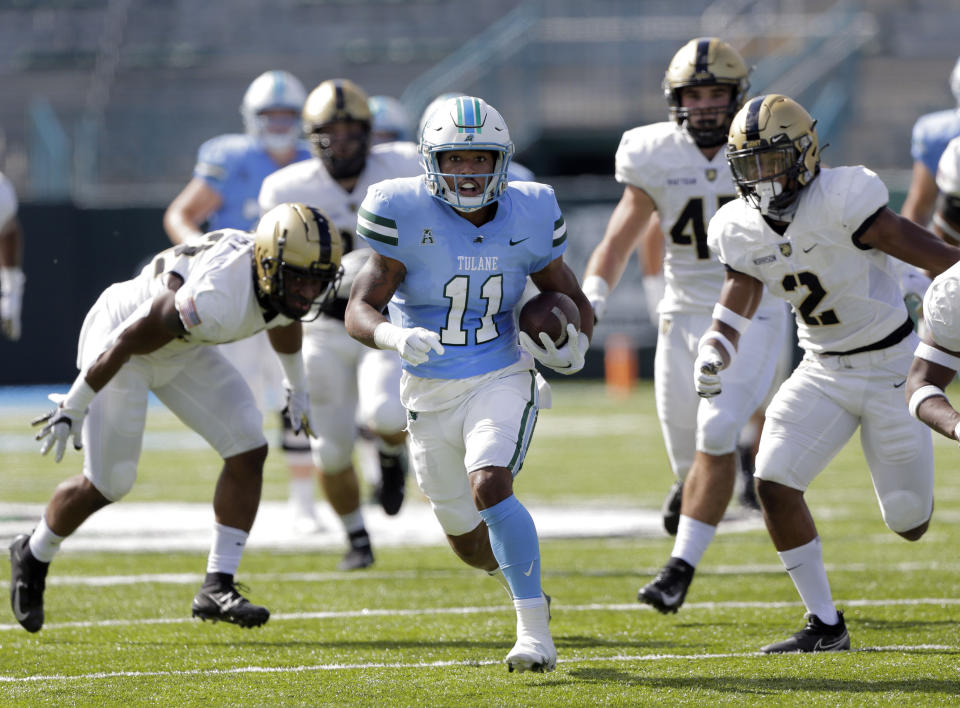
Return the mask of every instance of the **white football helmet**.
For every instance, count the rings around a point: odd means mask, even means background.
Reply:
[[[462,96],[448,100],[434,110],[423,126],[419,146],[420,162],[426,173],[425,179],[428,189],[434,197],[463,212],[473,211],[499,200],[507,186],[507,171],[515,149],[502,116],[482,99],[468,96]],[[496,155],[491,173],[466,175],[443,174],[439,167],[439,153],[462,150],[489,151]],[[460,195],[458,184],[467,179],[474,180],[486,180],[486,185],[481,195],[469,197]],[[445,177],[453,177],[453,188],[447,184]]]
[[[437,108],[451,99],[466,95],[461,92],[445,92],[434,98],[427,106],[422,113],[419,120],[417,130],[416,140],[419,141],[422,135],[424,127],[429,117]]]
[[[383,95],[376,95],[368,98],[368,104],[372,117],[372,131],[371,140],[372,144],[394,141],[408,141],[412,139],[411,130],[412,121],[408,112],[404,106],[398,99]]]
[[[301,134],[300,116],[306,97],[306,93],[300,81],[288,72],[280,70],[271,70],[263,73],[253,81],[245,92],[240,109],[246,132],[259,140],[269,152],[284,152],[293,148]],[[288,126],[282,118],[272,118],[262,114],[270,110],[286,110],[294,112]]]

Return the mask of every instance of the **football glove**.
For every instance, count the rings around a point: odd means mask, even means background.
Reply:
[[[421,327],[403,328],[388,322],[384,322],[378,325],[374,331],[374,341],[380,349],[395,349],[404,360],[414,365],[419,365],[428,361],[430,350],[441,356],[444,352],[444,348],[437,333]]]
[[[569,375],[577,372],[583,368],[585,361],[585,353],[589,346],[589,340],[584,332],[579,332],[572,323],[567,323],[567,341],[562,347],[558,348],[546,332],[540,332],[539,337],[543,346],[538,346],[526,332],[519,331],[520,345],[533,356],[537,361],[559,373]]]
[[[25,277],[22,270],[18,267],[2,267],[0,271],[0,331],[11,341],[19,341],[21,334],[21,317],[23,293],[25,281]]]
[[[294,389],[285,379],[284,386],[286,393],[286,403],[283,413],[290,421],[294,434],[298,434],[302,431],[309,437],[317,437],[314,429],[308,391],[301,389]]]
[[[719,373],[724,366],[721,354],[717,348],[707,342],[700,346],[694,366],[694,374],[696,390],[699,396],[705,398],[711,398],[721,393],[721,379]]]
[[[55,446],[55,461],[59,463],[63,458],[68,438],[72,437],[74,450],[82,450],[82,440],[81,435],[84,417],[87,411],[87,405],[81,408],[73,407],[68,403],[69,395],[57,394],[51,394],[47,397],[57,405],[52,411],[31,421],[32,426],[44,425],[34,438],[42,443],[40,451],[41,455],[45,455]]]

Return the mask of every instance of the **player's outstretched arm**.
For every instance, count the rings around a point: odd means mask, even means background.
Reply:
[[[960,248],[948,244],[926,229],[884,207],[879,212],[870,225],[859,238],[859,244],[873,247],[924,270],[935,276],[948,268],[960,259]]]
[[[928,339],[919,345],[909,372],[905,392],[909,410],[913,416],[947,438],[960,441],[960,436],[957,429],[960,424],[960,414],[954,408],[946,397],[945,390],[960,368],[960,352],[952,352],[938,346]]]
[[[111,337],[113,342],[86,371],[81,372],[66,395],[51,394],[50,398],[58,405],[51,411],[31,422],[34,426],[43,425],[35,439],[42,441],[40,453],[45,455],[55,445],[57,463],[62,459],[68,437],[72,437],[74,449],[81,450],[80,435],[85,414],[96,393],[107,384],[132,355],[149,353],[155,351],[185,332],[175,305],[175,289],[163,289],[148,306],[143,306],[146,311],[139,319],[125,321],[125,328]]]

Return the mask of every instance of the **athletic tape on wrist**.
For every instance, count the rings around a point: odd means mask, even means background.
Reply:
[[[924,342],[920,342],[915,350],[914,355],[925,360],[944,367],[954,371],[960,371],[960,357],[955,356],[944,351],[936,348]]]
[[[725,335],[715,330],[707,330],[700,340],[698,346],[698,352],[711,340],[715,340],[722,344],[727,351],[728,357],[731,361],[737,352],[736,348]]]
[[[739,314],[719,303],[717,303],[714,308],[712,314],[713,318],[731,327],[742,335],[749,325],[752,320]]]
[[[944,391],[940,388],[934,385],[926,385],[914,391],[911,396],[908,405],[908,409],[911,416],[919,420],[918,413],[919,405],[926,399],[937,396],[941,396],[949,402]]]

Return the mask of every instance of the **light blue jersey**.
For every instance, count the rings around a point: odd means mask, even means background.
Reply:
[[[209,217],[207,231],[224,228],[251,230],[260,216],[258,197],[263,180],[280,167],[254,137],[242,134],[226,134],[211,139],[201,144],[193,175],[202,179],[221,196],[221,207]],[[297,146],[294,163],[311,157],[307,144],[301,140]]]
[[[418,377],[445,379],[465,378],[500,369],[515,363],[521,357],[513,311],[523,292],[528,274],[537,272],[562,255],[566,247],[566,227],[551,186],[530,182],[510,184],[499,201],[494,219],[477,228],[453,209],[430,195],[422,177],[386,180],[370,187],[359,211],[357,231],[376,252],[405,264],[406,274],[391,300],[401,314],[400,327],[422,327],[438,333],[446,352],[442,356],[431,352],[428,362],[415,366],[405,361],[402,367]]]
[[[941,156],[950,140],[960,135],[960,109],[950,109],[922,115],[913,126],[911,145],[911,154],[914,161],[923,163],[934,177],[937,173],[938,163]]]

